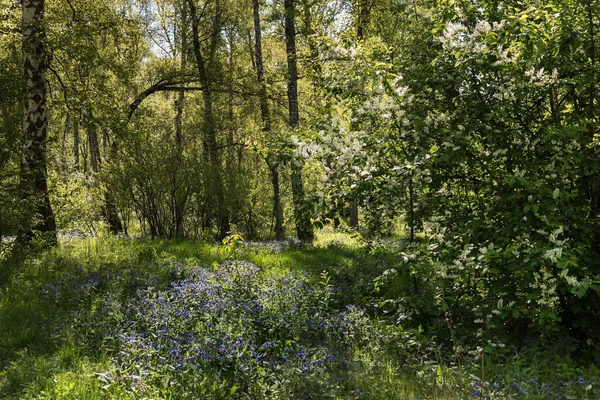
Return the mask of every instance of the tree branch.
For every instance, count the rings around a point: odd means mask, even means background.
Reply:
[[[52,72],[55,76],[63,90],[62,90],[65,103],[65,105],[69,111],[72,111],[71,107],[70,107],[67,95],[67,89],[59,74],[57,73],[55,69],[50,66],[47,66],[48,70]]]
[[[137,109],[142,102],[146,98],[154,93],[162,91],[172,91],[173,85],[181,85],[187,83],[195,82],[198,79],[187,75],[182,76],[168,77],[160,80],[139,94],[131,104],[129,105],[128,120],[130,120]],[[179,80],[174,78],[188,78]],[[182,90],[180,88],[176,90]]]
[[[128,121],[130,120],[135,112],[146,98],[155,93],[169,91],[201,91],[205,89],[201,86],[186,86],[186,84],[198,82],[198,77],[186,75],[177,78],[187,78],[179,80],[173,78],[175,77],[164,78],[159,81],[140,93],[129,106]],[[228,88],[213,88],[212,91],[218,93],[235,94],[245,98],[259,96],[259,92],[252,91],[236,90]],[[275,96],[269,96],[272,101],[279,101]],[[175,79],[172,82],[171,79]]]

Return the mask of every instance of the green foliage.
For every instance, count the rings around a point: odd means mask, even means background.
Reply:
[[[62,231],[78,233],[84,235],[94,235],[104,233],[101,225],[104,190],[100,181],[94,177],[87,177],[81,173],[77,173],[67,176],[53,177],[53,185],[50,189],[50,194],[54,209],[57,214],[57,228]]]
[[[236,256],[253,262],[227,260],[222,246],[182,241],[116,239],[62,239],[62,247],[12,262],[19,266],[1,288],[0,307],[0,392],[8,398],[141,398],[150,396],[188,398],[200,396],[210,398],[324,398],[465,398],[483,387],[484,393],[503,399],[527,391],[531,399],[543,396],[550,386],[555,393],[582,397],[595,394],[595,367],[582,367],[572,361],[578,344],[566,341],[562,347],[567,353],[559,359],[554,351],[540,352],[549,344],[528,342],[520,348],[496,347],[485,350],[484,372],[481,368],[480,350],[473,347],[464,333],[455,330],[463,342],[452,347],[444,338],[445,320],[437,321],[436,310],[443,308],[426,286],[437,278],[417,271],[418,295],[413,292],[413,274],[405,267],[415,256],[400,243],[356,243],[356,239],[330,232],[316,239],[323,247],[300,247],[296,244],[246,242]],[[382,299],[410,296],[425,329],[407,329],[389,320],[390,302],[380,305]],[[402,325],[408,327],[416,317],[402,319]],[[383,273],[391,267],[400,272]]]
[[[48,74],[48,179],[62,246],[46,253],[15,246],[14,235],[36,216],[23,214],[32,204],[19,193],[22,91],[18,3],[0,0],[0,394],[15,398],[184,397],[233,398],[482,398],[596,397],[600,295],[600,165],[598,157],[599,3],[592,1],[513,2],[509,1],[296,1],[301,129],[288,130],[285,96],[286,56],[281,3],[262,3],[265,85],[271,121],[266,129],[259,94],[248,4],[208,2],[201,17],[199,43],[211,91],[199,84],[190,23],[182,2],[47,1],[45,18],[50,67]],[[278,173],[286,233],[302,218],[324,229],[311,246],[297,241],[253,242],[274,235],[273,182],[275,167]],[[161,240],[104,238],[111,211],[123,223],[125,235],[147,235]],[[360,228],[347,235],[342,228],[358,208]],[[300,182],[306,193],[301,199],[292,197]],[[304,178],[292,181],[290,172],[301,170]],[[162,239],[192,237],[204,242]],[[558,342],[565,354],[551,353]],[[227,235],[219,245],[206,244]]]
[[[20,69],[20,55],[18,50],[16,37],[12,35],[3,36],[0,45],[0,93],[3,93],[0,97],[0,235],[14,235],[20,222],[17,190],[19,157],[19,150],[21,131],[22,81]],[[13,18],[7,18],[3,23],[12,28]]]
[[[324,179],[324,189],[330,198],[359,197],[369,228],[385,232],[386,225],[402,212],[410,228],[423,231],[429,247],[408,263],[416,272],[433,278],[427,284],[455,318],[477,320],[485,329],[502,330],[508,325],[517,332],[544,332],[573,329],[584,338],[594,334],[593,311],[600,301],[595,289],[598,278],[598,233],[597,151],[592,133],[598,129],[591,110],[598,100],[595,88],[598,72],[595,60],[595,4],[565,6],[552,3],[544,6],[486,3],[477,6],[449,1],[433,9],[425,2],[399,12],[395,33],[380,27],[385,36],[372,38],[361,45],[333,41],[332,51],[347,59],[326,69],[326,93],[344,108],[350,117],[334,119],[320,141],[324,159],[336,161],[327,167],[334,172]],[[583,80],[575,67],[587,71]]]

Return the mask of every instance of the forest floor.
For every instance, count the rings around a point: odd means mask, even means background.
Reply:
[[[534,341],[487,354],[475,345],[455,346],[449,340],[451,332],[444,333],[444,321],[399,320],[398,312],[388,306],[393,299],[407,297],[415,282],[398,261],[404,241],[365,242],[356,235],[323,231],[311,247],[292,242],[247,243],[233,237],[222,245],[183,241],[116,238],[62,238],[59,247],[26,256],[15,254],[0,262],[0,398],[89,399],[186,399],[366,399],[561,398],[565,399],[600,398],[600,370],[592,364],[581,363],[563,344],[548,345]],[[383,279],[393,271],[396,279]]]

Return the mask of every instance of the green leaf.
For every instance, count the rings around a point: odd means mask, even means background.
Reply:
[[[239,387],[237,384],[235,384],[231,387],[230,391],[230,395],[234,395],[237,391]]]
[[[591,285],[590,284],[589,289],[591,289],[595,291],[599,294],[600,294],[600,286],[598,285]]]

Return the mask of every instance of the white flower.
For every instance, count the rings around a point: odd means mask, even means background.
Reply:
[[[562,255],[562,247],[558,247],[546,251],[543,256],[544,258],[548,259],[554,263],[558,262]]]
[[[465,26],[459,23],[449,22],[446,26],[443,33],[442,37],[438,39],[442,44],[444,48],[450,47],[454,47],[461,41],[461,37],[463,37],[467,30]]]

